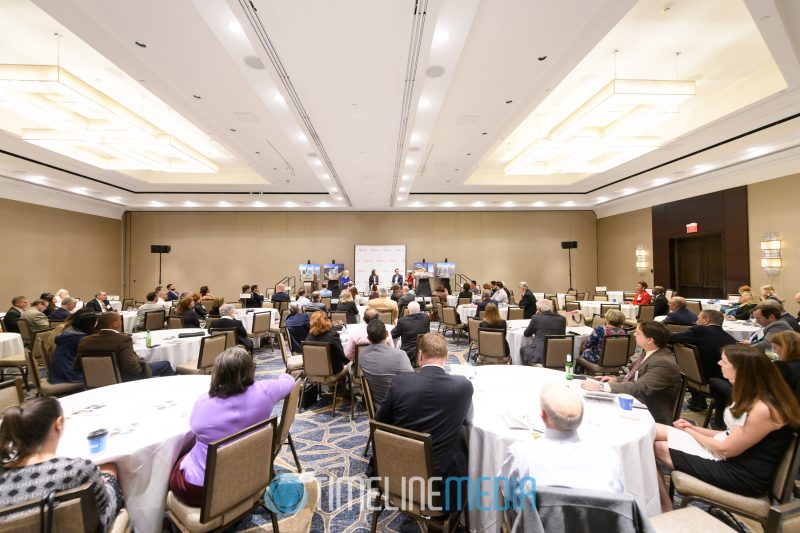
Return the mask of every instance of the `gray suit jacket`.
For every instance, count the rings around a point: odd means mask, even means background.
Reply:
[[[522,349],[522,359],[525,364],[542,363],[546,335],[562,335],[566,333],[566,318],[554,312],[544,312],[544,313],[533,315],[529,324],[524,332],[525,338],[534,335],[533,345]]]
[[[408,356],[404,351],[382,344],[371,344],[359,351],[359,365],[361,369],[369,378],[370,389],[376,408],[380,405],[388,389],[395,374],[403,372],[413,372]]]
[[[787,321],[779,319],[764,328],[764,337],[758,342],[750,344],[765,351],[771,350],[771,338],[778,333],[785,331],[793,331],[793,329]]]
[[[625,382],[619,381],[609,383],[612,392],[630,394],[647,406],[655,421],[664,424],[671,424],[674,404],[681,382],[680,372],[674,353],[665,347],[654,352],[643,362],[638,371],[638,380]]]

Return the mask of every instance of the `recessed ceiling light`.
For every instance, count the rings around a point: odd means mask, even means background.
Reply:
[[[600,197],[596,198],[596,202],[598,203],[602,203],[607,201],[608,199],[609,198],[602,196],[604,197]]]
[[[330,178],[329,174],[323,174],[322,177],[325,180],[330,180]]]
[[[295,203],[291,201],[286,201],[284,205],[286,207],[295,207],[296,205]]]
[[[328,203],[323,201],[318,204],[319,207],[328,207],[329,205]]]
[[[420,139],[420,135],[415,133],[410,136],[410,142],[415,143],[419,141]]]
[[[107,200],[114,203],[120,203],[122,202],[122,198],[117,196],[118,197],[108,197]]]
[[[163,202],[155,201],[151,201],[150,204],[153,207],[162,207],[166,204],[161,203]]]
[[[252,205],[255,207],[259,208],[267,206],[266,205],[266,204],[260,201],[254,201]]]
[[[406,188],[404,187],[400,187],[399,190],[399,192],[406,192]]]
[[[195,207],[198,205],[194,202],[190,201],[185,201],[184,204],[185,207]]]
[[[546,206],[546,204],[545,202],[537,201],[532,204],[533,207],[542,207]]]
[[[421,207],[424,205],[421,202],[417,201],[413,203],[410,205],[413,207]]]
[[[77,194],[85,195],[89,193],[89,192],[86,188],[82,187],[78,187],[76,188],[72,188],[71,191]]]
[[[657,187],[668,183],[672,180],[669,178],[657,178],[652,181],[652,186]]]
[[[230,207],[231,204],[229,202],[225,201],[220,201],[218,205],[221,207]]]
[[[508,207],[506,208],[514,207],[515,205],[515,203],[511,201],[507,201],[503,203],[503,207]]]
[[[636,189],[632,188],[626,188],[621,191],[622,196],[623,195],[629,195],[634,193],[637,192]]]
[[[318,166],[322,166],[322,162],[319,159],[315,159],[314,162],[315,165]]]
[[[243,29],[241,25],[237,21],[233,20],[233,21],[229,22],[227,26],[229,30],[233,32],[238,34],[242,34],[243,33]]]
[[[441,30],[437,30],[434,35],[434,43],[438,44],[442,44],[448,41],[450,37],[449,31]]]
[[[43,184],[47,182],[47,178],[45,176],[37,175],[30,175],[32,176],[27,176],[25,179],[30,182],[41,184]]]
[[[411,176],[407,174],[405,174],[402,176],[402,180],[405,181],[409,181],[411,178]]]
[[[480,201],[475,201],[477,202],[473,202],[472,205],[474,207],[482,207],[485,205],[484,202]]]
[[[456,204],[453,202],[448,201],[448,202],[443,202],[442,207],[450,208],[448,207],[454,207]]]
[[[694,172],[699,173],[703,173],[711,170],[715,167],[714,166],[709,164],[701,164],[703,165],[698,165],[694,167]]]
[[[135,43],[138,47],[142,48],[146,48],[147,46],[147,44],[143,42],[139,41],[135,41]]]
[[[746,156],[752,158],[761,156],[766,154],[770,151],[767,147],[758,146],[749,148],[746,152]]]
[[[342,197],[340,196],[336,196],[335,199],[337,201],[342,201]]]
[[[405,163],[407,165],[412,165],[416,162],[415,161],[414,159],[409,157],[410,158],[406,158]]]
[[[430,100],[426,98],[424,98],[419,101],[419,107],[423,109],[428,108],[431,104]]]
[[[276,92],[273,97],[274,101],[278,102],[279,103],[284,103],[285,100],[284,99],[283,95],[277,92]]]
[[[575,202],[573,201],[567,201],[563,203],[562,206],[566,207],[570,207],[575,205]]]
[[[430,78],[438,78],[442,76],[445,72],[444,66],[436,65],[432,65],[425,70],[425,74]]]
[[[338,190],[334,187],[335,188],[328,188],[329,192],[334,193],[338,192],[336,191]]]
[[[302,132],[301,132],[297,134],[297,136],[298,140],[302,141],[306,141],[307,139],[306,135]]]

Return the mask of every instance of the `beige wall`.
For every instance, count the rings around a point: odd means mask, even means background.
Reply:
[[[574,286],[582,290],[595,287],[597,267],[595,216],[592,211],[508,212],[338,213],[292,213],[242,212],[168,213],[137,212],[126,215],[126,278],[130,280],[129,294],[139,301],[158,282],[158,255],[148,253],[150,244],[170,244],[173,252],[163,256],[163,283],[175,282],[179,290],[195,290],[206,283],[215,295],[236,299],[242,283],[259,283],[264,289],[286,275],[297,275],[297,265],[310,259],[312,263],[325,263],[333,259],[353,267],[355,244],[407,244],[407,263],[424,258],[430,261],[448,259],[457,263],[457,271],[481,281],[500,279],[514,286],[523,279],[536,290],[561,291],[568,287],[567,251],[560,248],[561,240],[578,240],[579,248],[573,252]]]
[[[798,307],[792,296],[800,290],[800,173],[777,179],[748,185],[749,245],[751,250],[750,259],[751,285],[755,287],[772,283],[781,299],[785,300],[786,309],[796,316]],[[760,243],[763,233],[776,232],[781,233],[782,241],[783,269],[779,275],[770,278],[763,271],[760,265]]]
[[[0,263],[0,305],[3,311],[7,309],[13,296],[25,294],[31,301],[44,292],[55,292],[61,288],[67,288],[72,295],[87,299],[92,298],[96,290],[102,289],[112,294],[121,294],[121,220],[82,214],[25,203],[0,199],[0,248],[3,252],[3,259]]]
[[[651,209],[647,208],[597,220],[598,274],[598,285],[605,286],[610,290],[633,290],[637,281],[642,280],[653,286],[652,259],[652,224]],[[643,245],[648,252],[648,272],[640,275],[635,266],[636,257],[635,253],[638,245]]]

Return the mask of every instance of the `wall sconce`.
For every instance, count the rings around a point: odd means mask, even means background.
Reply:
[[[648,272],[648,264],[647,259],[648,253],[643,245],[639,245],[636,250],[636,269],[640,274],[644,274]]]
[[[760,243],[761,255],[761,266],[767,276],[774,276],[779,274],[782,268],[781,245],[781,236],[777,233],[765,233]]]

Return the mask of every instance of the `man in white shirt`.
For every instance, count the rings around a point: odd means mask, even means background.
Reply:
[[[540,399],[541,417],[545,426],[543,438],[519,440],[509,447],[500,475],[512,480],[511,486],[528,476],[534,478],[537,486],[555,486],[620,493],[624,491],[621,462],[618,453],[608,446],[597,442],[582,441],[577,431],[583,416],[583,403],[578,394],[563,383],[549,383],[542,388]]]
[[[306,289],[300,289],[297,294],[296,303],[300,306],[301,310],[307,307],[311,302],[308,298]]]
[[[491,297],[492,300],[500,304],[508,305],[508,293],[504,290],[503,283],[498,281],[496,284],[497,289]]]
[[[158,303],[158,296],[156,292],[152,291],[146,295],[147,302],[139,307],[137,310],[137,324],[136,326],[137,330],[143,330],[145,325],[145,315],[147,312],[160,311],[164,311],[164,306]]]

